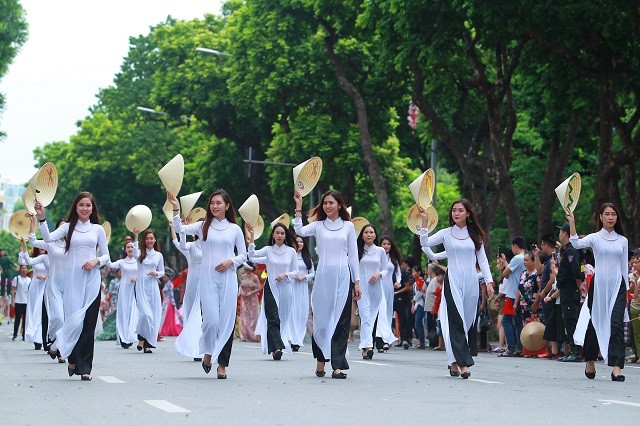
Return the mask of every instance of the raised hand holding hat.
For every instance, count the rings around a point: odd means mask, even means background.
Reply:
[[[317,184],[321,176],[323,165],[320,157],[313,157],[308,160],[296,166],[293,170],[293,178],[295,191],[299,193],[303,197],[309,194]]]

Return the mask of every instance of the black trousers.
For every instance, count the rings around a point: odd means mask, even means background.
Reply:
[[[346,358],[346,354],[348,341],[350,321],[351,316],[352,291],[350,288],[346,302],[331,340],[331,350],[330,359],[327,359],[317,345],[312,334],[312,350],[314,358],[321,362],[326,362],[331,361],[332,370],[340,369],[341,370],[346,370],[350,368]]]
[[[100,296],[99,292],[95,299],[86,311],[83,323],[82,331],[76,344],[68,359],[69,364],[75,364],[75,370],[77,375],[90,374],[92,370],[92,365],[94,353],[94,337],[100,304]]]
[[[44,298],[43,297],[42,308],[41,321],[43,349],[48,352],[50,345],[48,341],[48,315]]]
[[[472,356],[477,356],[477,335],[475,323],[467,330],[465,330],[461,316],[456,306],[451,293],[448,275],[446,273],[443,288],[443,292],[447,306],[450,344],[458,367],[472,366],[474,363]]]
[[[611,334],[608,346],[608,366],[624,368],[625,354],[624,331],[623,319],[626,306],[626,286],[624,280],[622,280],[613,308],[611,315]],[[594,361],[597,359],[599,348],[596,334],[591,319],[589,322],[584,343],[584,356],[586,361]],[[597,285],[596,277],[594,274],[588,293],[588,308],[591,313],[594,286]]]
[[[564,322],[562,316],[562,310],[561,305],[557,304],[553,301],[550,303],[544,305],[548,305],[548,310],[549,314],[543,336],[544,340],[561,343],[567,340],[564,331]]]
[[[267,278],[264,289],[263,301],[265,308],[265,313],[267,324],[267,334],[268,352],[271,353],[286,348],[282,340],[280,330],[280,323],[278,307],[270,287],[271,285],[270,281]]]
[[[235,326],[231,333],[228,339],[220,353],[218,357],[218,364],[228,368],[229,365],[230,357],[231,353],[234,334],[235,330]]]
[[[19,303],[15,303],[15,308],[14,327],[13,338],[17,338],[20,323],[21,319],[23,323],[22,330],[22,338],[24,339],[25,335],[26,323],[26,316],[27,304]]]
[[[560,292],[561,307],[564,324],[564,329],[566,337],[573,351],[575,351],[573,343],[575,338],[573,338],[579,317],[580,307],[580,295],[576,285],[571,284],[570,289],[561,289]]]
[[[397,312],[398,316],[400,335],[400,342],[407,341],[410,345],[412,342],[413,332],[413,324],[411,310],[411,301],[407,298],[408,299],[403,298],[394,300],[394,310]]]
[[[384,347],[385,343],[381,337],[376,337],[377,325],[377,323],[379,319],[379,313],[374,323],[373,333],[373,337],[374,345],[377,349],[381,349]]]

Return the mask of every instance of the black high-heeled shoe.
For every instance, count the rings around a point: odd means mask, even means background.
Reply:
[[[448,368],[450,376],[455,377],[459,377],[460,375],[460,371],[453,371],[451,368],[451,366],[448,366]]]
[[[206,374],[209,374],[211,370],[212,366],[210,365],[206,365],[204,361],[202,361],[202,367]]]
[[[144,346],[138,345],[136,347],[138,351],[142,351],[143,347]]]
[[[325,377],[326,373],[325,371],[317,371],[316,369],[315,374],[316,376],[322,378],[320,377]]]
[[[470,371],[465,371],[467,372],[461,372],[460,375],[462,378],[463,379],[467,379],[469,378],[471,374]]]
[[[76,370],[74,366],[74,368],[72,368],[68,366],[68,373],[69,377],[71,377],[75,375],[76,374]]]
[[[611,374],[611,380],[617,382],[624,382],[625,380],[625,376],[621,374],[619,375],[614,375],[613,371]]]
[[[87,374],[83,374],[82,376],[81,374],[81,380],[84,381],[91,381],[92,379],[92,377],[91,376]]]
[[[218,369],[217,368],[216,374],[217,372],[217,379],[227,379],[227,375],[226,373],[224,374],[220,373]],[[219,369],[219,366],[218,367]]]
[[[273,360],[277,361],[281,360],[283,352],[280,348],[272,353]]]
[[[595,379],[596,375],[596,371],[595,370],[592,372],[588,372],[585,366],[585,370],[584,372],[585,376],[589,379]]]
[[[347,378],[347,374],[342,372],[337,372],[339,373],[333,372],[332,371],[331,377],[334,379],[345,379]]]

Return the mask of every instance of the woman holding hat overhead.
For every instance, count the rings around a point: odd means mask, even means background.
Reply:
[[[138,352],[144,349],[144,353],[152,353],[151,349],[156,347],[162,318],[162,309],[158,281],[165,274],[163,254],[159,252],[159,247],[154,230],[149,228],[141,234],[142,246],[138,251],[137,246],[138,240],[133,241],[138,264],[135,290],[136,302],[139,315],[136,329],[138,336]]]
[[[614,367],[611,376],[612,381],[623,382],[626,377],[621,373],[625,359],[625,349],[623,321],[626,315],[626,293],[629,286],[628,279],[628,240],[624,237],[618,209],[613,203],[604,203],[597,212],[596,225],[597,232],[590,234],[583,238],[577,236],[573,213],[567,209],[566,215],[570,228],[570,242],[574,248],[579,249],[591,247],[595,258],[595,272],[589,287],[587,300],[582,307],[574,335],[575,343],[583,346],[586,363],[585,374],[588,379],[595,379],[595,362],[599,350],[609,366]]]
[[[34,247],[47,250],[49,263],[48,274],[48,279],[45,284],[45,290],[42,311],[42,320],[43,348],[49,352],[50,343],[54,341],[57,331],[62,327],[64,318],[63,307],[64,277],[65,263],[67,259],[65,248],[66,242],[64,237],[53,242],[48,243],[41,240],[36,240],[35,227],[35,217],[31,215],[31,226],[29,236],[29,243]],[[59,220],[56,224],[56,229],[65,221]],[[65,363],[64,359],[58,356],[58,363]]]
[[[120,270],[122,274],[118,294],[116,312],[116,339],[123,349],[128,349],[136,339],[135,329],[138,321],[138,313],[135,295],[135,288],[138,272],[138,261],[135,256],[135,250],[134,243],[130,241],[125,243],[124,250],[126,257],[115,262],[109,262],[108,266],[112,269]],[[135,236],[136,242],[138,237],[136,232]]]
[[[209,200],[205,221],[187,225],[182,224],[179,214],[179,203],[175,196],[168,192],[167,198],[173,207],[173,224],[177,232],[189,235],[197,235],[202,242],[202,261],[198,286],[201,302],[203,319],[202,330],[203,334],[200,340],[200,352],[204,354],[202,365],[205,372],[209,373],[213,363],[217,363],[217,377],[222,380],[227,378],[226,372],[231,352],[237,305],[238,289],[236,270],[246,259],[246,247],[242,231],[235,221],[235,212],[230,195],[226,191],[219,189],[212,193]]]
[[[75,374],[80,375],[82,380],[91,380],[91,375],[94,347],[94,334],[99,312],[101,279],[99,268],[109,262],[109,253],[104,228],[100,225],[98,210],[94,197],[91,193],[82,191],[74,198],[68,217],[68,221],[50,233],[46,221],[45,210],[41,203],[36,202],[35,207],[40,223],[39,227],[45,242],[52,243],[66,236],[65,251],[67,257],[63,274],[65,281],[63,299],[64,319],[63,326],[56,332],[56,341],[51,345],[50,355],[53,359],[56,355],[69,359],[68,372],[70,376]],[[96,247],[101,251],[101,258],[96,258]]]
[[[439,315],[447,354],[447,360],[451,376],[462,376],[465,380],[470,376],[469,367],[474,364],[472,356],[477,354],[476,334],[474,328],[477,312],[479,294],[478,277],[476,266],[476,261],[488,286],[493,281],[483,244],[485,235],[477,220],[471,204],[468,200],[461,198],[452,203],[449,213],[449,226],[430,236],[427,228],[429,221],[426,209],[419,207],[422,224],[420,238],[423,248],[444,244],[449,266],[446,273]]]
[[[315,275],[315,268],[306,242],[303,237],[295,236],[296,244],[297,269],[299,273],[295,278],[293,285],[293,296],[292,343],[292,350],[296,352],[303,343],[310,312],[309,286]]]
[[[363,227],[357,240],[359,258],[360,274],[360,280],[365,283],[361,288],[362,292],[362,296],[358,301],[359,316],[361,320],[360,331],[360,348],[362,352],[363,359],[372,359],[374,354],[373,347],[373,342],[375,335],[375,329],[374,324],[376,323],[379,309],[382,298],[382,286],[381,281],[387,276],[387,257],[384,249],[376,245],[377,241],[376,232],[373,225],[368,224]]]
[[[361,297],[359,264],[355,231],[341,194],[333,189],[322,195],[321,202],[308,213],[318,219],[304,227],[302,223],[302,196],[295,190],[294,197],[296,205],[293,223],[297,235],[304,237],[315,236],[319,261],[312,293],[313,326],[312,345],[313,354],[317,361],[316,376],[321,377],[325,376],[324,366],[329,359],[333,370],[331,378],[346,379],[347,375],[341,371],[349,368],[346,356],[349,328],[352,295],[349,282],[354,281],[353,297],[357,300]]]
[[[298,274],[296,252],[294,248],[295,242],[294,238],[282,223],[277,223],[273,227],[267,246],[259,250],[255,250],[253,226],[246,224],[249,234],[248,243],[249,241],[248,254],[251,259],[264,257],[268,275],[264,288],[263,301],[259,320],[256,329],[256,335],[261,335],[261,345],[263,354],[271,353],[274,360],[280,360],[284,350],[290,353],[291,328],[293,305],[293,280]]]

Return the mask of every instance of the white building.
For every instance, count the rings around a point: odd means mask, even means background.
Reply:
[[[10,217],[14,210],[15,203],[19,200],[21,201],[21,197],[26,188],[24,184],[15,184],[7,179],[3,179],[0,175],[0,230],[7,230]]]

